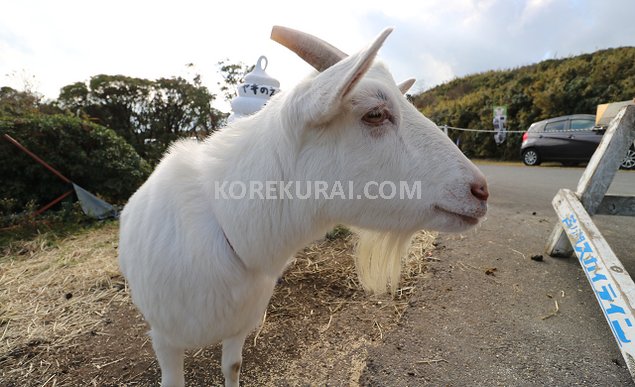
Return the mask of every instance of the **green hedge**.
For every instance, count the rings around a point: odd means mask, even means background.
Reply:
[[[75,183],[112,203],[123,203],[148,176],[151,170],[147,162],[142,159],[127,142],[110,129],[75,117],[63,115],[34,115],[27,117],[0,117],[0,196],[0,200],[11,204],[12,210],[22,210],[29,201],[34,202],[38,205],[45,204],[72,188],[3,138],[4,134],[8,134]]]

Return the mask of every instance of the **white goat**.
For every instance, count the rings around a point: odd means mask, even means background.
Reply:
[[[423,228],[445,231],[463,231],[477,224],[486,213],[488,193],[485,178],[436,125],[419,113],[401,94],[413,84],[411,79],[398,87],[383,64],[375,62],[376,54],[391,30],[386,30],[366,49],[350,57],[311,35],[275,26],[271,37],[293,50],[320,71],[288,92],[274,96],[263,110],[220,130],[203,143],[179,142],[173,145],[144,185],[131,197],[121,216],[119,253],[121,270],[129,282],[133,300],[151,327],[150,337],[162,371],[162,386],[184,386],[183,362],[185,349],[205,346],[222,341],[222,369],[226,386],[238,386],[244,339],[258,324],[289,258],[300,248],[323,235],[336,224],[347,224],[374,231],[362,233],[356,261],[361,281],[367,289],[380,293],[397,286],[402,251],[413,233]],[[295,197],[269,198],[219,195],[223,182],[260,182],[310,181],[342,182],[357,194],[329,198],[316,194],[304,200]],[[368,182],[421,182],[419,199],[369,199]]]

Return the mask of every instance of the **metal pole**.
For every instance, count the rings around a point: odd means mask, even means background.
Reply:
[[[13,144],[19,149],[31,157],[63,181],[69,184],[73,184],[71,180],[67,178],[58,171],[51,166],[26,148],[17,141],[7,134],[3,134],[5,139]],[[60,196],[36,211],[32,216],[39,215],[41,214],[74,192],[75,191],[71,190],[66,192]]]
[[[41,214],[62,200],[74,192],[73,190],[69,190],[43,207],[35,211],[35,215],[39,215]]]
[[[23,146],[17,141],[7,134],[4,134],[5,139],[13,144],[21,150],[31,157],[50,171],[63,181],[67,183],[72,184],[71,180],[67,178],[36,155]]]

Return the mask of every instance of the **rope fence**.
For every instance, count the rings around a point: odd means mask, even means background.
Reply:
[[[443,125],[439,127],[444,130],[447,134],[447,129],[457,130],[461,131],[478,132],[495,133],[499,131],[494,130],[474,129],[464,128],[460,128]],[[522,131],[516,130],[518,131],[505,130],[505,133],[524,133],[527,131]]]
[[[447,133],[447,129],[457,130],[459,131],[478,132],[495,133],[499,131],[494,130],[477,129],[463,128],[453,127],[444,125],[438,126]],[[568,129],[564,130],[555,130],[542,132],[545,133],[549,133],[572,132],[579,132],[586,129]],[[526,130],[505,130],[505,133],[526,133]],[[599,127],[592,130],[604,130],[604,128],[599,128]]]

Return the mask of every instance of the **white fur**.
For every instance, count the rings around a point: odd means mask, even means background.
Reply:
[[[401,258],[406,254],[413,234],[407,233],[362,230],[358,230],[359,242],[358,240],[355,256],[356,269],[361,283],[367,291],[380,294],[385,292],[388,285],[391,293],[395,293],[397,290],[401,272]]]
[[[369,261],[379,250],[360,246],[366,261],[357,259],[361,278],[366,288],[379,292],[396,288],[399,274],[399,246],[404,246],[415,231],[423,228],[450,231],[467,230],[486,214],[486,202],[471,194],[472,186],[486,187],[484,176],[432,122],[420,114],[402,95],[387,69],[373,58],[384,40],[384,35],[366,50],[345,59],[286,93],[274,97],[262,111],[222,129],[200,145],[189,141],[175,143],[146,182],[130,199],[122,213],[119,250],[121,270],[129,282],[133,300],[151,327],[153,345],[162,370],[162,386],[184,386],[183,350],[223,342],[222,369],[227,386],[237,386],[244,339],[261,320],[275,285],[289,258],[298,250],[339,223],[392,234],[383,250],[395,250],[394,256],[383,262]],[[359,200],[311,198],[307,200],[222,199],[215,196],[215,182],[230,181],[353,181],[358,193],[367,181],[422,181],[422,200]],[[361,119],[369,111],[379,109],[389,112],[390,118],[375,127]]]

